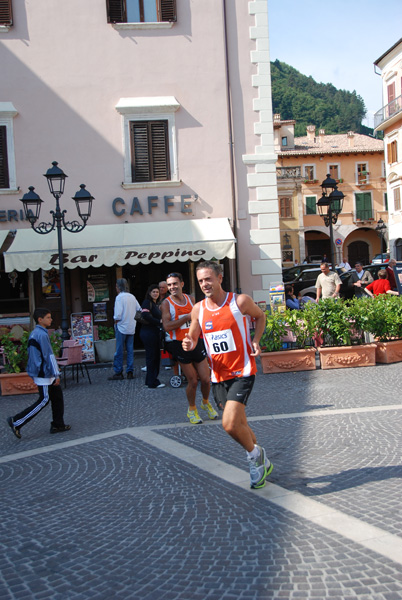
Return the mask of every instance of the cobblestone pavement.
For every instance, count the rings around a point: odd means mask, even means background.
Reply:
[[[136,357],[136,379],[108,382],[110,370],[99,367],[91,370],[92,386],[83,377],[78,384],[69,380],[65,395],[65,418],[73,430],[61,435],[49,435],[50,410],[49,406],[22,430],[22,440],[17,440],[4,420],[34,400],[35,396],[0,397],[0,510],[0,600],[118,599],[153,600],[267,600],[271,599],[402,600],[402,515],[401,494],[402,462],[402,404],[399,397],[401,365],[257,376],[247,412],[251,425],[275,466],[268,485],[263,490],[249,490],[245,452],[223,432],[219,420],[194,427],[187,422],[185,390],[169,387],[170,371],[162,371],[161,378],[168,386],[157,391],[144,388],[143,357]]]

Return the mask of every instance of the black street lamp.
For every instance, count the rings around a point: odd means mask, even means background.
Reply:
[[[30,223],[33,230],[39,234],[47,234],[57,229],[60,285],[62,318],[61,323],[62,335],[62,339],[65,340],[69,339],[68,327],[63,256],[62,233],[62,228],[72,233],[79,233],[84,229],[91,214],[93,197],[85,188],[84,184],[80,184],[80,190],[71,198],[75,201],[78,214],[82,222],[75,220],[70,222],[66,220],[66,210],[61,210],[59,201],[64,192],[65,180],[67,176],[58,166],[58,162],[52,162],[53,167],[46,172],[45,176],[48,182],[50,192],[54,197],[56,201],[56,210],[51,210],[52,219],[51,222],[40,222],[36,227],[35,225],[39,219],[41,207],[43,201],[34,191],[34,187],[29,187],[29,192],[25,194],[21,200],[23,204],[26,218]]]
[[[344,197],[343,193],[337,189],[336,181],[327,174],[327,178],[322,183],[320,187],[322,188],[322,196],[317,203],[318,210],[320,215],[323,219],[326,227],[329,227],[330,231],[330,256],[332,269],[335,270],[335,257],[333,235],[333,225],[336,224],[338,217],[342,210]]]
[[[375,228],[375,230],[380,238],[381,248],[381,264],[383,261],[383,249],[385,236],[387,229],[387,227],[385,223],[382,219],[381,217],[380,217]]]

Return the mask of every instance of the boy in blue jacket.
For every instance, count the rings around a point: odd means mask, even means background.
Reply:
[[[20,429],[43,409],[50,399],[53,419],[50,429],[51,434],[71,430],[71,425],[65,425],[63,420],[64,410],[63,393],[60,384],[60,374],[57,362],[52,350],[49,336],[46,328],[50,327],[52,320],[51,314],[46,308],[37,308],[34,312],[33,316],[36,326],[29,336],[28,347],[28,357],[27,372],[37,385],[39,392],[39,398],[35,403],[13,417],[8,417],[7,421],[16,438],[21,439]]]

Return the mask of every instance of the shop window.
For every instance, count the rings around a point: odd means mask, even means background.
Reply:
[[[123,188],[142,187],[157,187],[162,182],[166,185],[179,185],[178,175],[175,114],[180,105],[173,97],[164,97],[162,98],[133,98],[121,99],[115,109],[123,116],[124,141],[125,147],[124,172],[125,174]]]
[[[280,217],[283,218],[290,218],[293,216],[292,213],[292,199],[287,197],[288,198],[280,198],[279,202],[280,206]]]
[[[395,140],[388,144],[387,145],[387,152],[388,164],[390,164],[398,162],[397,141]]]
[[[108,22],[113,23],[164,23],[171,23],[177,21],[176,12],[176,0],[107,0],[107,14]]]
[[[7,30],[13,25],[12,2],[12,0],[0,0],[0,31],[2,27]]]
[[[11,191],[17,192],[14,147],[13,122],[13,118],[18,114],[11,102],[0,102],[0,193],[8,193]]]
[[[317,201],[317,197],[315,196],[307,196],[306,199],[306,215],[317,214],[317,207],[316,205]]]

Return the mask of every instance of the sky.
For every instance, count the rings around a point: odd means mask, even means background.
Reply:
[[[277,59],[290,65],[305,75],[312,76],[316,82],[331,83],[337,88],[356,92],[364,101],[368,113],[362,123],[372,128],[374,121],[373,114],[383,106],[382,93],[382,78],[375,74],[373,63],[402,37],[402,0],[334,0],[330,2],[323,0],[268,0],[268,10],[271,62]]]

